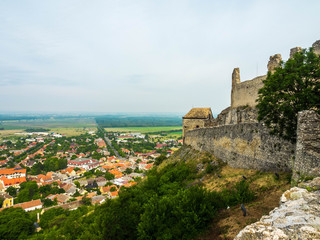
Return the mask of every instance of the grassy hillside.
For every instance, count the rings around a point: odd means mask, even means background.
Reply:
[[[216,216],[208,226],[208,229],[196,239],[233,239],[241,229],[250,224],[259,220],[262,216],[267,214],[274,208],[279,206],[279,201],[282,193],[290,188],[290,180],[291,175],[288,173],[279,173],[279,180],[274,173],[257,171],[258,170],[238,169],[234,169],[214,158],[211,154],[197,151],[185,146],[180,149],[169,159],[163,162],[159,167],[160,169],[168,164],[175,162],[183,161],[196,166],[199,171],[199,176],[201,176],[201,184],[210,191],[215,191],[220,192],[233,187],[239,181],[244,180],[243,176],[245,177],[251,191],[255,193],[256,198],[245,205],[248,215],[244,217],[239,204],[229,207],[229,209],[220,209]]]

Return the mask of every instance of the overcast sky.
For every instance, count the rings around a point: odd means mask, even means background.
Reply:
[[[320,0],[301,1],[289,0],[244,1],[184,0],[82,0],[15,0],[0,0],[0,113],[20,111],[65,112],[186,112],[193,107],[211,107],[214,113],[218,113],[230,105],[231,75],[234,67],[240,67],[241,81],[266,74],[269,56],[279,53],[287,60],[290,48],[297,46],[307,48],[320,38]]]

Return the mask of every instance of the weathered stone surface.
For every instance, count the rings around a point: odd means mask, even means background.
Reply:
[[[297,134],[296,153],[296,157],[293,170],[293,179],[297,181],[300,179],[303,179],[307,177],[313,177],[320,176],[320,115],[315,112],[316,111],[307,110],[305,111],[299,112],[298,117]]]
[[[314,191],[316,190],[320,190],[320,177],[319,177],[315,178],[315,179],[304,182],[299,183],[298,186],[300,187]]]
[[[228,108],[222,111],[217,117],[217,118],[213,120],[213,126],[218,126],[234,124],[245,123],[257,123],[258,112],[256,108],[252,108],[248,107],[249,108],[236,108],[234,109]]]
[[[267,67],[268,67],[268,71],[272,73],[275,71],[275,68],[279,67],[281,63],[282,59],[281,54],[276,54],[272,56],[270,56],[269,61]]]
[[[240,83],[240,72],[239,68],[234,68],[232,75],[232,86],[234,86],[239,83]]]
[[[292,58],[295,53],[302,51],[302,48],[300,47],[297,47],[290,49],[290,58]]]
[[[256,78],[242,82],[240,82],[240,77],[238,78],[236,69],[235,69],[232,76],[233,78],[232,84],[231,99],[231,108],[236,108],[242,106],[256,107],[256,100],[258,96],[258,91],[263,85],[263,80],[267,79],[266,78],[266,75],[256,77]],[[237,79],[237,81],[233,79]]]
[[[285,239],[308,240],[320,239],[320,191],[310,192],[302,188],[294,187],[284,193],[281,198],[279,207],[271,211],[268,216],[263,216],[259,221],[246,227],[236,236],[235,240],[264,239],[262,240]],[[319,182],[320,178],[313,180]]]
[[[292,167],[291,159],[294,157],[294,145],[291,143],[274,136],[270,136],[268,129],[259,123],[239,123],[241,124],[226,125],[208,128],[196,129],[185,133],[185,144],[190,146],[197,150],[206,151],[212,154],[216,157],[227,163],[232,167],[236,168],[255,169],[269,171],[291,171]]]
[[[318,55],[320,55],[320,40],[317,40],[317,41],[313,43],[312,47],[315,54],[316,53]]]

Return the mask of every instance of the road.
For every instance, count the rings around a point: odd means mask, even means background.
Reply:
[[[108,137],[106,137],[106,133],[104,136],[105,140],[107,143],[113,150],[116,155],[119,159],[120,160],[124,160],[126,159],[122,158],[114,147]]]
[[[122,158],[112,144],[110,140],[106,135],[104,132],[104,134],[104,138],[106,142],[113,150],[116,155],[119,159],[120,160],[124,160],[126,159]],[[103,133],[104,131],[102,129],[101,127],[97,126],[98,130],[99,128]]]

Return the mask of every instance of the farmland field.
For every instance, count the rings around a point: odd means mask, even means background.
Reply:
[[[113,128],[103,128],[108,132],[121,132],[144,133],[164,132],[166,132],[174,130],[181,130],[182,132],[182,126],[177,126],[175,127],[131,127]],[[174,132],[172,133],[168,133],[171,134],[177,134],[180,132]]]
[[[66,135],[67,137],[72,136],[76,136],[87,133],[88,131],[93,130],[91,131],[96,131],[96,129],[95,127],[85,128],[74,128],[70,127],[68,128],[50,128],[50,132],[53,132]]]
[[[59,133],[68,136],[76,136],[87,132],[91,130],[96,130],[96,124],[94,118],[84,117],[74,117],[70,118],[54,118],[46,119],[24,120],[15,120],[1,121],[0,128],[4,128],[4,130],[0,130],[0,139],[16,137],[18,136],[13,133],[25,132],[25,129],[35,129],[39,128],[47,129],[51,132]]]
[[[71,127],[72,128],[95,127],[96,125],[94,118],[91,118],[74,117],[70,118],[51,118],[49,119],[23,120],[1,121],[0,127],[2,127],[6,130],[7,129],[16,129],[37,128],[44,128],[48,129],[55,128],[67,128]]]

